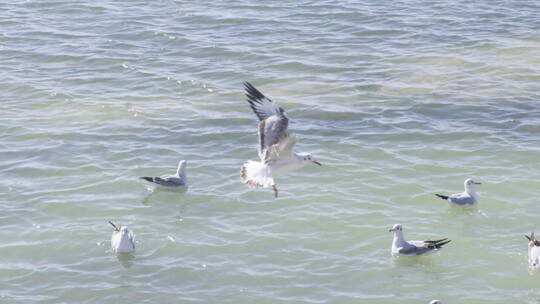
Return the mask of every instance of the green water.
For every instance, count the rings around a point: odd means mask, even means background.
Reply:
[[[0,3],[0,226],[0,303],[15,303],[427,303],[436,297],[446,304],[540,303],[539,273],[528,270],[526,233],[539,230],[540,157],[540,6],[535,1],[407,1],[250,2],[118,1],[73,2],[44,0]],[[325,166],[311,166],[277,178],[281,197],[274,199],[270,190],[251,190],[240,182],[239,169],[247,159],[257,160],[257,120],[245,101],[241,82],[248,80],[288,111],[290,127],[300,138],[295,150],[310,152]],[[391,258],[389,226],[401,222],[409,239],[449,237],[452,241],[441,253],[419,258]],[[180,158],[188,160],[189,189],[184,192],[156,190],[137,177],[173,173]],[[466,210],[451,208],[433,194],[461,192],[464,178],[480,180],[478,209]],[[128,225],[136,233],[137,253],[118,257],[110,252],[110,220]]]

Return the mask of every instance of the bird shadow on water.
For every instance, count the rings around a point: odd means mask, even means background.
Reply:
[[[169,196],[169,198],[175,197],[175,195],[180,194],[184,194],[187,192],[188,188],[189,187],[171,188],[157,187],[153,188],[147,187],[148,191],[149,191],[148,195],[146,195],[142,201],[143,206],[144,205],[149,206],[151,201],[153,197]],[[183,195],[175,198],[175,199],[179,197],[182,199]]]
[[[446,210],[442,213],[446,216],[453,217],[460,217],[464,216],[475,217],[489,218],[489,216],[484,212],[476,207],[477,206],[469,207],[451,206]]]
[[[133,261],[135,258],[135,256],[129,253],[117,253],[116,256],[118,260],[123,267],[127,269],[133,266]]]
[[[432,256],[426,255],[428,256],[404,256],[392,257],[392,259],[394,266],[399,267],[406,267],[420,269],[430,268],[436,265],[433,260]]]

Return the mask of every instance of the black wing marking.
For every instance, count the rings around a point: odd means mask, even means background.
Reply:
[[[534,235],[534,232],[532,232],[530,236],[526,235],[525,236],[531,243],[532,241],[535,246],[540,246],[540,241],[537,240]]]
[[[430,241],[432,240],[424,241],[424,242],[428,248],[431,248],[438,249],[447,244],[451,242],[451,240],[449,240],[446,238],[438,240],[436,240]]]
[[[444,200],[448,200],[449,196],[442,195],[438,194],[434,194]]]
[[[120,231],[119,227],[116,225],[111,221],[108,222],[114,227],[115,231]]]
[[[280,116],[285,116],[284,113],[285,111],[279,107],[247,81],[244,84],[247,100],[249,103],[251,108],[257,117],[262,121],[273,115]]]

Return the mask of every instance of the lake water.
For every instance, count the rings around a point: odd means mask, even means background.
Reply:
[[[540,303],[540,273],[528,270],[526,234],[540,229],[540,2],[534,1],[235,1],[6,1],[0,4],[0,280],[0,303],[406,303],[427,303],[436,297],[448,304]],[[274,199],[270,190],[251,190],[239,181],[239,169],[247,159],[257,159],[257,120],[245,100],[241,83],[248,80],[288,111],[290,127],[300,138],[295,150],[311,152],[324,166],[310,166],[277,178],[281,197]],[[449,237],[452,241],[442,252],[422,258],[392,258],[390,225],[402,223],[407,237],[414,239]],[[137,177],[173,173],[179,160],[186,158],[191,185],[186,192],[156,190]],[[459,192],[467,176],[481,181],[479,207],[472,210],[453,209],[433,194]],[[136,233],[137,253],[118,257],[110,251],[110,220],[128,225]]]

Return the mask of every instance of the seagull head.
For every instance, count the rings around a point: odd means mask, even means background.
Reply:
[[[391,232],[395,232],[402,231],[402,225],[400,224],[396,224],[394,225],[393,226],[393,227],[388,230]]]
[[[474,185],[478,185],[482,183],[478,182],[477,182],[472,179],[469,178],[464,181],[464,187],[467,193],[468,192],[473,192],[474,190]]]
[[[322,164],[314,159],[312,155],[309,153],[297,153],[297,155],[303,163],[311,162],[320,166],[322,166]]]
[[[177,174],[178,175],[185,174],[185,172],[187,165],[187,161],[185,160],[180,160],[178,165]]]
[[[121,234],[124,235],[129,234],[129,230],[126,226],[122,226],[120,229]]]
[[[429,303],[432,304],[443,304],[441,300],[433,300]]]

